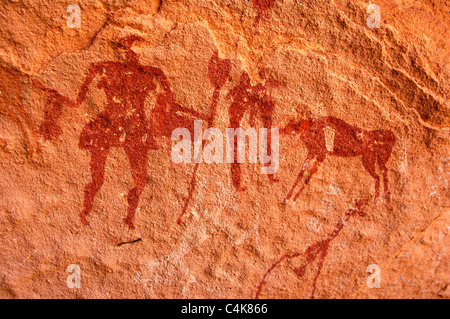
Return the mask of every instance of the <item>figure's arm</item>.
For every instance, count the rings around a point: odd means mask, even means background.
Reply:
[[[81,105],[84,101],[86,97],[90,85],[96,76],[98,74],[102,71],[104,66],[100,63],[96,63],[91,65],[88,72],[88,73],[82,86],[77,97],[76,101],[75,106],[77,106]]]
[[[103,65],[100,63],[95,63],[90,66],[88,73],[78,95],[76,100],[74,101],[62,95],[58,92],[56,90],[45,87],[41,82],[37,80],[33,80],[33,84],[38,88],[47,93],[52,101],[55,102],[68,105],[72,107],[78,107],[85,99],[90,85],[98,73],[103,70]]]
[[[159,81],[164,92],[163,94],[164,94],[166,98],[166,102],[171,106],[175,104],[173,97],[173,93],[171,90],[170,83],[162,70],[158,68],[154,67],[147,67],[146,70],[152,77],[152,79],[155,78]]]
[[[171,90],[170,83],[165,75],[162,70],[157,68],[151,67],[147,67],[147,72],[148,72],[158,79],[164,92],[163,94],[165,98],[160,98],[161,101],[163,101],[170,106],[171,110],[175,111],[180,111],[191,115],[196,118],[202,119],[206,119],[206,117],[200,113],[196,111],[189,108],[186,108],[175,102],[173,94]]]
[[[39,80],[33,80],[33,84],[38,88],[48,94],[48,98],[45,111],[44,120],[40,127],[40,132],[43,136],[45,140],[51,140],[56,138],[62,134],[62,130],[59,124],[59,119],[62,114],[63,106],[68,105],[72,107],[77,107],[83,102],[86,96],[89,85],[92,82],[99,70],[99,65],[91,65],[88,75],[85,81],[75,102],[74,101],[62,95],[58,91],[45,87]]]
[[[45,87],[40,81],[34,79],[32,81],[34,85],[35,86],[49,95],[49,101],[54,102],[52,103],[66,104],[71,106],[75,106],[75,102],[68,98],[62,95],[57,91],[56,90]]]

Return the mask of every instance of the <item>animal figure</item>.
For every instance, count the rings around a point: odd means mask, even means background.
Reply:
[[[302,257],[306,259],[306,262],[299,267],[292,269],[299,279],[304,275],[307,267],[317,260],[318,262],[318,267],[313,281],[312,288],[311,299],[314,299],[317,286],[317,281],[323,267],[325,259],[328,253],[328,250],[332,241],[336,238],[352,216],[359,216],[363,217],[367,215],[363,210],[368,203],[368,201],[364,199],[360,199],[355,202],[355,208],[351,208],[347,210],[342,220],[336,226],[331,234],[325,239],[317,242],[308,247],[302,254],[298,252],[284,255],[275,262],[265,273],[257,289],[255,298],[258,299],[263,287],[267,282],[267,278],[272,271],[284,261],[291,259],[294,259]]]
[[[287,126],[280,130],[280,134],[299,134],[300,137],[307,149],[307,156],[300,172],[285,200],[289,200],[292,196],[296,187],[302,178],[305,172],[309,169],[309,173],[300,189],[293,198],[294,202],[302,192],[327,156],[348,157],[352,157],[361,156],[363,166],[368,173],[372,176],[375,181],[375,202],[379,196],[380,178],[376,171],[376,164],[382,172],[384,188],[384,193],[386,200],[390,197],[386,164],[389,159],[396,140],[395,136],[390,130],[378,130],[368,131],[349,124],[340,119],[330,116],[304,119],[299,121],[295,120],[291,120]]]

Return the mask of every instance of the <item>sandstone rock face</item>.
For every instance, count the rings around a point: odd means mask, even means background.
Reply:
[[[2,0],[0,8],[0,249],[0,298],[449,298],[449,230],[450,128],[449,95],[450,80],[449,1],[435,0],[328,1],[258,0],[89,0],[71,1]],[[223,158],[211,163],[201,162],[175,163],[171,152],[180,140],[172,139],[172,130],[182,127],[195,134],[195,120],[202,120],[202,129],[214,128],[223,133],[224,150],[226,128],[254,128],[261,142],[260,128],[279,129],[279,165],[273,174],[262,174],[261,155],[254,164],[248,158],[242,163],[229,163]],[[266,136],[268,145],[277,141],[276,130]],[[209,142],[195,141],[191,142],[206,149]],[[76,275],[81,274],[78,288]]]

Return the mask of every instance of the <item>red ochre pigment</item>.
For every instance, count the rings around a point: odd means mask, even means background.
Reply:
[[[309,182],[314,173],[316,173],[320,164],[325,160],[326,156],[351,157],[362,156],[362,163],[365,169],[375,179],[375,201],[379,196],[379,190],[380,178],[376,172],[376,163],[383,173],[384,195],[387,200],[390,195],[388,185],[388,180],[386,163],[389,159],[396,140],[395,136],[390,130],[381,130],[367,131],[346,123],[342,120],[330,116],[305,119],[298,121],[292,120],[281,132],[288,134],[299,134],[307,149],[307,157],[297,178],[285,199],[286,200],[290,199],[294,192],[295,188],[302,178],[305,172],[309,169],[309,174],[306,178],[304,183],[293,199],[295,201],[299,196]],[[327,150],[324,129],[326,126],[335,131],[333,151]]]
[[[362,210],[367,204],[367,200],[358,200],[356,203],[356,209],[352,208],[346,211],[343,220],[338,223],[333,231],[326,239],[317,242],[308,247],[303,253],[297,253],[285,254],[280,258],[267,270],[259,284],[255,296],[256,300],[259,296],[264,285],[267,284],[267,278],[273,269],[285,260],[303,257],[306,259],[306,263],[301,266],[294,269],[294,273],[300,278],[304,275],[307,266],[312,266],[310,265],[318,259],[318,264],[316,274],[313,280],[311,296],[310,298],[314,299],[315,292],[317,288],[317,281],[323,266],[325,258],[327,255],[330,244],[338,235],[350,218],[356,214],[362,217],[366,215]]]

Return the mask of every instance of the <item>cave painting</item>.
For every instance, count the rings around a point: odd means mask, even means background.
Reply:
[[[356,200],[355,207],[347,210],[342,220],[336,226],[331,234],[325,239],[317,242],[311,245],[302,253],[297,252],[285,254],[276,261],[264,274],[257,288],[255,299],[259,298],[263,288],[267,283],[268,277],[272,271],[284,261],[303,257],[306,261],[300,266],[293,269],[295,274],[299,279],[303,277],[307,267],[312,265],[315,261],[318,261],[317,269],[312,284],[312,290],[310,298],[314,299],[317,286],[317,281],[323,267],[325,258],[326,258],[331,243],[339,234],[351,217],[358,215],[362,217],[366,216],[363,209],[368,203],[368,201],[364,199]]]
[[[281,130],[281,134],[300,134],[300,137],[307,149],[307,155],[300,172],[291,189],[286,196],[284,200],[289,200],[292,196],[298,183],[301,181],[305,172],[309,170],[309,173],[299,190],[293,198],[294,201],[298,198],[308,184],[313,175],[317,172],[319,165],[325,160],[326,156],[351,157],[362,156],[362,163],[366,171],[372,176],[375,181],[375,202],[380,194],[380,178],[376,171],[376,163],[382,172],[384,188],[384,193],[386,200],[390,197],[386,164],[389,159],[396,140],[395,136],[390,130],[379,130],[367,131],[349,124],[340,119],[330,116],[326,117],[320,117],[298,120],[291,120],[289,124]]]
[[[124,221],[131,229],[135,228],[133,218],[141,195],[148,181],[148,176],[146,170],[149,150],[154,150],[158,148],[155,141],[155,136],[163,136],[170,137],[172,130],[178,127],[184,127],[193,130],[193,117],[201,116],[194,111],[183,107],[175,103],[169,82],[161,69],[149,66],[144,66],[139,63],[139,56],[131,48],[134,42],[144,40],[136,36],[128,36],[119,41],[117,49],[125,54],[125,62],[110,61],[91,64],[84,82],[75,101],[64,97],[54,90],[45,88],[40,82],[34,81],[36,86],[45,91],[49,96],[44,122],[41,127],[41,131],[45,139],[52,139],[60,135],[62,131],[58,123],[63,103],[76,108],[85,100],[90,85],[97,76],[101,78],[97,85],[98,89],[104,90],[107,98],[107,105],[104,111],[84,127],[79,140],[79,147],[90,152],[91,158],[90,165],[92,180],[85,188],[83,209],[79,216],[83,224],[89,225],[88,216],[92,210],[95,196],[102,186],[104,181],[106,160],[112,147],[123,147],[129,160],[135,185],[129,192],[127,196],[128,205],[127,216]],[[157,94],[155,106],[150,119],[146,119],[144,107],[145,99],[151,91]],[[161,92],[157,92],[157,82],[161,88]],[[188,115],[178,115],[179,111]]]
[[[221,89],[225,84],[227,80],[231,70],[231,61],[227,59],[220,59],[219,57],[218,50],[216,50],[209,62],[208,69],[208,76],[211,83],[214,87],[210,110],[210,115],[206,123],[212,126],[217,112],[217,107],[218,101],[220,94]],[[178,218],[176,223],[180,224],[182,223],[183,217],[186,214],[189,203],[193,195],[195,189],[197,172],[199,167],[200,162],[197,162],[194,167],[192,178],[190,184],[188,196],[183,207],[182,212]],[[203,144],[206,141],[202,141]]]
[[[229,128],[238,129],[241,125],[241,121],[247,112],[249,116],[249,126],[255,127],[255,117],[259,115],[261,119],[263,126],[268,132],[267,145],[271,145],[271,138],[272,118],[275,104],[269,93],[270,88],[278,87],[280,83],[272,79],[268,79],[263,70],[260,74],[265,82],[252,85],[248,73],[243,71],[240,78],[240,83],[228,92],[227,98],[232,100],[229,110],[230,121]],[[241,164],[237,160],[237,139],[234,139],[234,161],[231,165],[231,172],[233,185],[237,191],[243,191],[247,189],[241,185]],[[272,174],[268,174],[268,177],[271,182],[277,181]]]
[[[106,160],[112,147],[122,147],[128,157],[135,186],[127,194],[128,208],[124,222],[134,230],[134,215],[149,178],[146,171],[149,151],[158,149],[155,136],[170,138],[175,128],[187,128],[194,136],[194,119],[201,119],[211,126],[215,119],[220,92],[229,78],[232,61],[220,58],[216,50],[208,63],[208,77],[214,89],[209,114],[204,115],[176,103],[168,80],[161,69],[139,64],[139,55],[131,49],[134,42],[144,40],[136,36],[126,36],[117,43],[117,51],[124,53],[124,61],[110,61],[91,64],[86,77],[75,100],[63,96],[53,89],[47,88],[38,81],[33,81],[34,85],[46,93],[48,97],[44,119],[39,131],[45,140],[51,140],[61,135],[62,131],[59,122],[64,105],[79,107],[85,100],[89,89],[95,78],[99,77],[97,88],[106,92],[107,106],[100,114],[83,128],[79,142],[79,147],[89,152],[91,157],[90,166],[92,181],[85,186],[83,208],[79,216],[83,224],[89,225],[88,217],[93,208],[94,199],[104,182]],[[395,142],[395,137],[392,132],[383,130],[366,131],[333,117],[318,117],[297,121],[293,120],[280,131],[285,134],[299,134],[308,150],[307,158],[292,188],[286,196],[286,200],[291,198],[297,185],[309,169],[309,173],[303,185],[293,198],[296,200],[327,155],[346,157],[362,156],[363,166],[375,180],[375,199],[379,196],[380,179],[375,170],[376,163],[382,171],[385,197],[389,197],[387,170],[386,165]],[[263,69],[260,73],[263,82],[253,85],[247,72],[242,71],[238,84],[227,93],[226,98],[231,101],[229,108],[229,128],[236,129],[241,126],[244,116],[248,115],[249,125],[253,128],[258,117],[264,128],[271,132],[273,114],[275,104],[271,97],[269,89],[281,86],[279,82],[268,77]],[[231,165],[232,182],[236,191],[243,191],[241,176],[241,164],[237,160],[238,153],[237,140],[234,138],[234,161]],[[189,187],[188,195],[177,222],[181,223],[194,193],[199,162],[196,162]],[[145,111],[145,99],[151,93],[156,94],[156,103],[147,120]],[[267,174],[271,182],[276,181],[273,174]],[[271,146],[271,133],[267,137],[267,143]],[[327,131],[332,133],[331,140]]]
[[[29,115],[25,109],[22,98],[22,94],[23,84],[26,80],[26,76],[22,75],[19,71],[6,66],[0,65],[0,78],[2,79],[0,82],[0,116],[5,117],[14,122],[20,131],[25,143],[25,149],[29,158],[33,160],[33,155],[40,150],[40,145],[37,136],[38,133],[33,124]],[[6,141],[0,139],[0,146],[3,150],[7,145]]]
[[[273,7],[276,1],[277,0],[252,0],[252,2],[257,12],[257,15],[254,22],[254,26],[258,26],[259,22],[263,15],[268,18],[270,17],[270,11]]]

